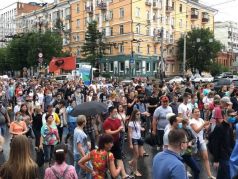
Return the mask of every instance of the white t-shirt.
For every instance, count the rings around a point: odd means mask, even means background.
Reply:
[[[183,103],[181,103],[178,108],[178,114],[182,113],[180,114],[182,114],[182,118],[186,119],[190,119],[192,115],[192,112],[191,105],[187,104],[186,105]]]
[[[130,121],[128,125],[131,129],[132,127],[132,137],[131,135],[132,139],[140,139],[141,137],[141,127],[140,122],[136,121]]]
[[[196,138],[196,139],[199,138],[200,143],[204,143],[205,142],[203,137],[204,135],[204,129],[203,129],[198,133],[195,132],[192,128],[191,126],[191,130],[194,135]],[[190,126],[194,125],[194,124],[198,127],[202,126],[204,124],[204,120],[201,118],[197,119],[197,120],[193,118],[190,120]]]
[[[166,144],[168,147],[169,142],[168,137],[169,132],[171,131],[171,125],[167,125],[166,128],[163,138],[163,143],[164,147]]]

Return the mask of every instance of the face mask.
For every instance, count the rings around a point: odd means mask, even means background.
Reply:
[[[115,115],[112,115],[112,119],[116,119],[117,118],[117,114],[113,114]]]
[[[228,117],[227,122],[231,123],[235,123],[236,122],[236,118],[234,117]]]
[[[191,103],[191,99],[188,99],[188,103]]]
[[[52,97],[52,93],[49,93],[48,96],[51,97]]]
[[[198,103],[198,99],[195,99],[195,103]]]
[[[178,123],[178,129],[182,129],[183,127],[182,123]]]
[[[18,102],[17,105],[20,106],[21,106],[21,102]]]

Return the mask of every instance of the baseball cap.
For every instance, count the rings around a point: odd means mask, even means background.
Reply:
[[[168,102],[169,100],[170,99],[166,96],[162,96],[161,99],[162,102]]]
[[[229,97],[226,96],[221,98],[221,102],[229,104],[232,104],[232,102],[231,102]]]

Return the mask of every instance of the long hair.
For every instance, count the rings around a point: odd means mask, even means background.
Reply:
[[[29,116],[30,116],[30,114],[28,110],[29,110],[27,105],[28,104],[24,103],[22,104],[21,104],[20,108],[20,112],[23,114],[25,114]],[[22,110],[23,106],[26,106],[27,110],[25,111]]]
[[[132,112],[130,119],[130,121],[136,121],[136,114],[141,111],[137,110],[139,109],[134,109]]]
[[[2,179],[33,179],[37,178],[37,166],[33,159],[31,158],[29,142],[26,136],[22,135],[17,135],[19,136],[14,137],[11,144],[10,153],[8,161],[1,167],[0,174]]]

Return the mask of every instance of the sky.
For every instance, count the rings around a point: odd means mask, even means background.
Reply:
[[[238,0],[198,0],[202,3],[218,10],[218,12],[215,16],[215,21],[225,21],[227,20],[232,21],[237,21],[238,23],[238,12],[237,14],[238,6]],[[0,0],[0,9],[14,2],[19,1],[17,0]],[[22,2],[53,2],[53,0],[19,0]]]

